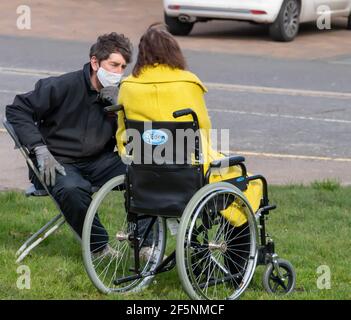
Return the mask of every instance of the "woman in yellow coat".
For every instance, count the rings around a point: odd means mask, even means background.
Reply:
[[[212,149],[209,134],[211,127],[211,122],[205,105],[204,94],[208,91],[197,76],[186,70],[186,63],[183,55],[175,39],[165,30],[156,26],[151,26],[140,40],[138,57],[132,75],[123,80],[120,87],[118,103],[124,106],[124,113],[119,111],[118,118],[117,145],[119,153],[123,158],[126,140],[124,114],[129,120],[148,121],[193,121],[191,115],[175,119],[172,112],[189,107],[197,114],[201,135],[205,172],[207,171],[210,161],[225,157]],[[258,209],[262,195],[262,186],[260,181],[251,181],[245,193],[254,211]],[[211,183],[236,177],[241,175],[241,169],[237,167],[232,167],[223,174],[213,175],[210,180]],[[237,212],[233,221],[228,217],[233,225],[240,226],[246,222],[245,216]]]

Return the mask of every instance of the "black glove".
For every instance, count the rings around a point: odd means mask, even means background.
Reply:
[[[46,185],[49,186],[54,186],[56,182],[56,171],[62,175],[66,176],[66,173],[64,167],[57,162],[56,160],[45,145],[41,146],[37,146],[34,150],[36,157],[41,178],[44,180]]]
[[[107,86],[109,87],[105,87],[100,90],[98,98],[99,102],[107,106],[116,104],[117,103],[117,99],[119,88],[118,86]]]

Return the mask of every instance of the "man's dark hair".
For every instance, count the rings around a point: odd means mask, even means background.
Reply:
[[[119,53],[123,56],[127,63],[131,63],[132,53],[132,45],[129,39],[122,34],[118,34],[114,32],[110,33],[99,36],[96,43],[91,46],[89,57],[96,56],[97,60],[100,61],[108,59],[111,53]]]

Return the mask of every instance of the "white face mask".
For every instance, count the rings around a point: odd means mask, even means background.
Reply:
[[[117,86],[120,82],[123,75],[124,74],[121,74],[110,72],[101,67],[99,67],[97,74],[97,76],[99,80],[103,87],[112,86]]]

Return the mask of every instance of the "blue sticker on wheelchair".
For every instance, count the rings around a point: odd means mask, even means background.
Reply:
[[[240,177],[236,179],[237,182],[241,182],[245,180],[245,178],[244,177]]]
[[[168,137],[167,133],[161,130],[153,129],[149,130],[148,130],[143,133],[142,138],[143,139],[145,143],[152,145],[160,145],[164,144],[168,141]]]

